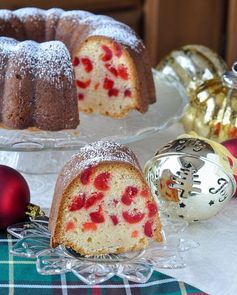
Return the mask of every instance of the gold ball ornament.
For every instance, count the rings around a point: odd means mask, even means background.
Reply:
[[[233,174],[237,174],[237,161],[226,148],[216,142],[200,137],[193,133],[192,135],[184,135],[169,143],[158,151],[153,158],[146,163],[144,171],[154,197],[157,198],[160,212],[175,218],[181,218],[188,222],[195,222],[211,218],[218,213],[233,195],[236,189],[236,184]],[[231,159],[234,165],[230,167],[228,158]]]
[[[193,93],[188,106],[187,107],[182,120],[183,125],[186,132],[194,131],[201,136],[209,138],[214,140],[220,142],[237,137],[237,62],[232,66],[232,70],[223,74],[222,77],[212,79],[205,82],[196,89]]]
[[[156,69],[161,72],[166,76],[168,76],[179,82],[186,90],[189,97],[192,93],[199,86],[205,81],[218,77],[227,71],[227,65],[219,55],[212,50],[204,46],[191,44],[192,45],[187,45],[174,50],[164,57],[157,66]]]

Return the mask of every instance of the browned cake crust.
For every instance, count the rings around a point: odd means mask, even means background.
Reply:
[[[134,93],[136,94],[136,104],[130,106],[128,110],[134,107],[142,113],[147,111],[149,104],[155,102],[155,92],[154,83],[152,77],[151,68],[145,47],[142,42],[129,27],[110,18],[105,16],[96,16],[88,12],[80,11],[72,11],[66,12],[60,9],[55,9],[45,10],[34,8],[24,8],[14,11],[4,10],[0,10],[0,35],[13,38],[20,41],[29,40],[40,42],[55,40],[62,41],[69,50],[72,62],[73,61],[80,47],[94,38],[100,38],[102,43],[108,39],[119,43],[130,57],[130,63],[134,63],[134,70],[131,71],[136,80]],[[10,114],[5,122],[1,122],[9,127],[18,128],[37,127],[49,130],[57,130],[67,128],[75,128],[79,122],[75,118],[72,122],[68,122],[67,126],[61,127],[62,123],[50,125],[41,123],[37,126],[33,118],[29,118],[29,114],[18,123],[14,115]],[[27,110],[32,108],[29,98],[31,91],[36,87],[33,85],[29,85],[30,73],[20,84],[25,83],[22,90],[23,94],[21,95],[21,90],[16,90],[19,86],[20,82],[12,79],[6,84],[11,85],[15,85],[6,90],[8,99],[16,91],[15,97],[15,101],[24,100],[23,104],[28,105]],[[5,57],[6,49],[3,54],[0,49],[1,64],[3,64],[0,80],[0,86],[5,83],[4,71],[8,71],[7,66],[8,58]],[[37,87],[37,92],[43,96],[43,92],[42,88],[46,88],[50,98],[60,95],[57,91],[55,94],[48,84]],[[120,114],[110,115],[116,117],[120,117],[127,114],[123,110]],[[69,95],[68,91],[69,87],[65,87],[68,88],[63,96]],[[31,100],[37,99],[34,94]],[[63,111],[63,106],[61,106],[59,111]],[[11,69],[17,71],[16,66]],[[48,98],[47,107],[50,105]],[[71,110],[67,110],[64,116]],[[10,117],[14,117],[12,123]],[[55,105],[49,108],[54,109]],[[15,114],[21,117],[22,114]],[[42,80],[38,84],[42,84]],[[31,125],[27,126],[28,122]]]
[[[74,190],[78,185],[81,173],[88,167],[96,167],[100,170],[105,168],[109,171],[114,171],[115,167],[123,167],[123,171],[133,178],[139,179],[141,185],[147,188],[147,183],[146,183],[137,159],[133,152],[127,147],[116,143],[104,141],[100,141],[91,144],[81,149],[79,153],[73,156],[73,157],[64,167],[60,173],[57,180],[50,213],[49,226],[51,234],[51,243],[52,247],[56,247],[59,243],[72,248],[81,254],[93,255],[107,253],[105,250],[101,249],[96,250],[92,253],[83,248],[79,248],[76,244],[65,239],[63,233],[64,231],[62,217],[70,201],[70,191]],[[161,227],[158,214],[153,220],[156,226],[153,236],[153,239],[159,242],[162,241]],[[147,240],[145,236],[129,250],[136,250],[141,249],[147,246]],[[112,253],[118,253],[125,252],[127,248],[127,244],[122,247],[120,247]]]

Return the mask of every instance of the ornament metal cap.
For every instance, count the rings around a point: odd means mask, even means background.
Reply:
[[[169,216],[182,218],[189,222],[193,222],[207,219],[217,214],[223,206],[233,195],[236,189],[236,185],[228,159],[223,153],[223,150],[217,146],[218,144],[203,138],[184,136],[173,141],[157,151],[154,157],[145,164],[144,171],[147,179],[152,191],[153,195],[157,197],[160,209],[162,211]]]
[[[45,216],[45,212],[37,205],[30,203],[29,203],[26,208],[26,210],[25,214],[30,217],[29,218],[34,220],[37,219],[47,219],[49,218]]]

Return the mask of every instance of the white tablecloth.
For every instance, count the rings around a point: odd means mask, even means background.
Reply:
[[[200,246],[196,248],[184,253],[184,259],[187,265],[184,269],[175,269],[167,270],[161,269],[160,271],[177,278],[198,288],[209,294],[218,295],[233,295],[237,294],[237,213],[237,198],[233,198],[217,216],[205,222],[197,224],[190,225],[185,232],[185,238],[199,242]],[[139,158],[142,165],[153,156],[157,149],[165,144],[169,141],[174,139],[179,135],[183,133],[183,129],[178,123],[169,128],[142,141],[130,144],[130,145]],[[31,180],[30,184],[32,192],[32,202],[38,204],[42,207],[50,207],[55,179],[55,176],[46,176],[47,184],[43,191],[34,195],[35,182]],[[38,185],[38,178],[35,184]]]

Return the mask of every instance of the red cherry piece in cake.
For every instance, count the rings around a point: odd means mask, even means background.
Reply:
[[[149,214],[148,212],[148,217],[150,218],[156,215],[158,211],[158,210],[157,206],[155,202],[149,202],[147,205],[148,210]]]
[[[132,186],[128,186],[125,190],[122,196],[121,201],[126,205],[131,205],[132,202],[134,197],[137,195],[138,191],[138,189],[136,187]]]
[[[68,207],[69,211],[75,211],[79,210],[84,206],[85,200],[85,193],[81,193],[83,194],[79,194],[79,195],[74,197],[72,202]]]
[[[133,238],[137,238],[139,234],[140,233],[136,230],[134,230],[131,234],[132,239]]]
[[[84,94],[83,93],[79,93],[78,96],[78,100],[83,100],[84,98]]]
[[[117,55],[118,58],[121,57],[122,53],[122,48],[120,44],[116,42],[113,42],[113,51],[116,57]]]
[[[89,184],[91,175],[93,174],[93,168],[94,167],[90,166],[86,168],[85,168],[83,172],[82,172],[80,176],[80,180],[83,185],[85,185]]]
[[[113,88],[108,91],[108,96],[110,97],[114,96],[117,97],[119,92],[120,91],[116,88]]]
[[[112,89],[114,84],[114,81],[110,79],[107,77],[105,77],[103,85],[103,88],[107,90]]]
[[[91,82],[91,80],[89,79],[85,81],[85,82],[80,80],[76,80],[76,83],[78,87],[84,89],[88,88]]]
[[[148,189],[147,188],[143,188],[140,193],[141,196],[145,198],[149,197],[150,194]]]
[[[99,87],[100,83],[96,83],[94,87],[95,92]]]
[[[137,187],[131,186],[129,186],[125,189],[125,193],[133,197],[137,195],[138,191]]]
[[[139,213],[135,212],[129,213],[130,212],[126,211],[122,213],[124,220],[129,223],[132,224],[140,222],[144,217],[145,215],[144,213],[138,212]]]
[[[91,221],[95,223],[102,223],[106,220],[105,219],[102,212],[101,211],[101,206],[99,210],[100,211],[91,212],[90,215]]]
[[[114,67],[110,64],[105,64],[106,69],[116,77],[118,77],[118,73],[115,67]]]
[[[122,64],[121,63],[118,67],[118,76],[124,80],[128,80],[128,68],[126,67]]]
[[[86,231],[96,231],[97,230],[97,226],[96,223],[92,222],[86,222],[84,223],[83,224],[83,230]]]
[[[86,200],[85,204],[85,208],[87,209],[91,207],[97,202],[100,200],[102,200],[104,198],[104,194],[101,192],[95,192]]]
[[[112,56],[112,51],[108,46],[104,45],[102,45],[102,49],[104,52],[103,56],[102,56],[101,60],[104,62],[111,60]]]
[[[145,223],[144,228],[144,232],[147,237],[152,237],[153,235],[153,227],[152,229],[153,225],[153,221],[151,220],[149,220]]]
[[[66,223],[66,227],[65,228],[66,232],[71,231],[75,228],[75,223],[72,221],[70,221]]]
[[[96,196],[93,196],[93,195],[88,199],[86,200],[85,207],[87,209],[93,206],[97,201],[97,200]]]
[[[88,73],[92,71],[93,70],[93,66],[92,61],[88,58],[86,57],[82,57],[81,60],[82,63],[86,72]]]
[[[124,91],[124,96],[126,97],[130,97],[130,99],[132,95],[131,90],[127,89]]]
[[[104,172],[100,174],[95,178],[94,183],[95,188],[99,190],[105,191],[109,189],[110,188],[108,182],[109,184],[109,181],[111,177],[110,173],[108,172]]]
[[[73,62],[73,66],[78,66],[80,63],[80,59],[78,57],[74,57]]]
[[[118,223],[118,217],[115,215],[110,215],[110,217],[114,225],[117,225]]]

